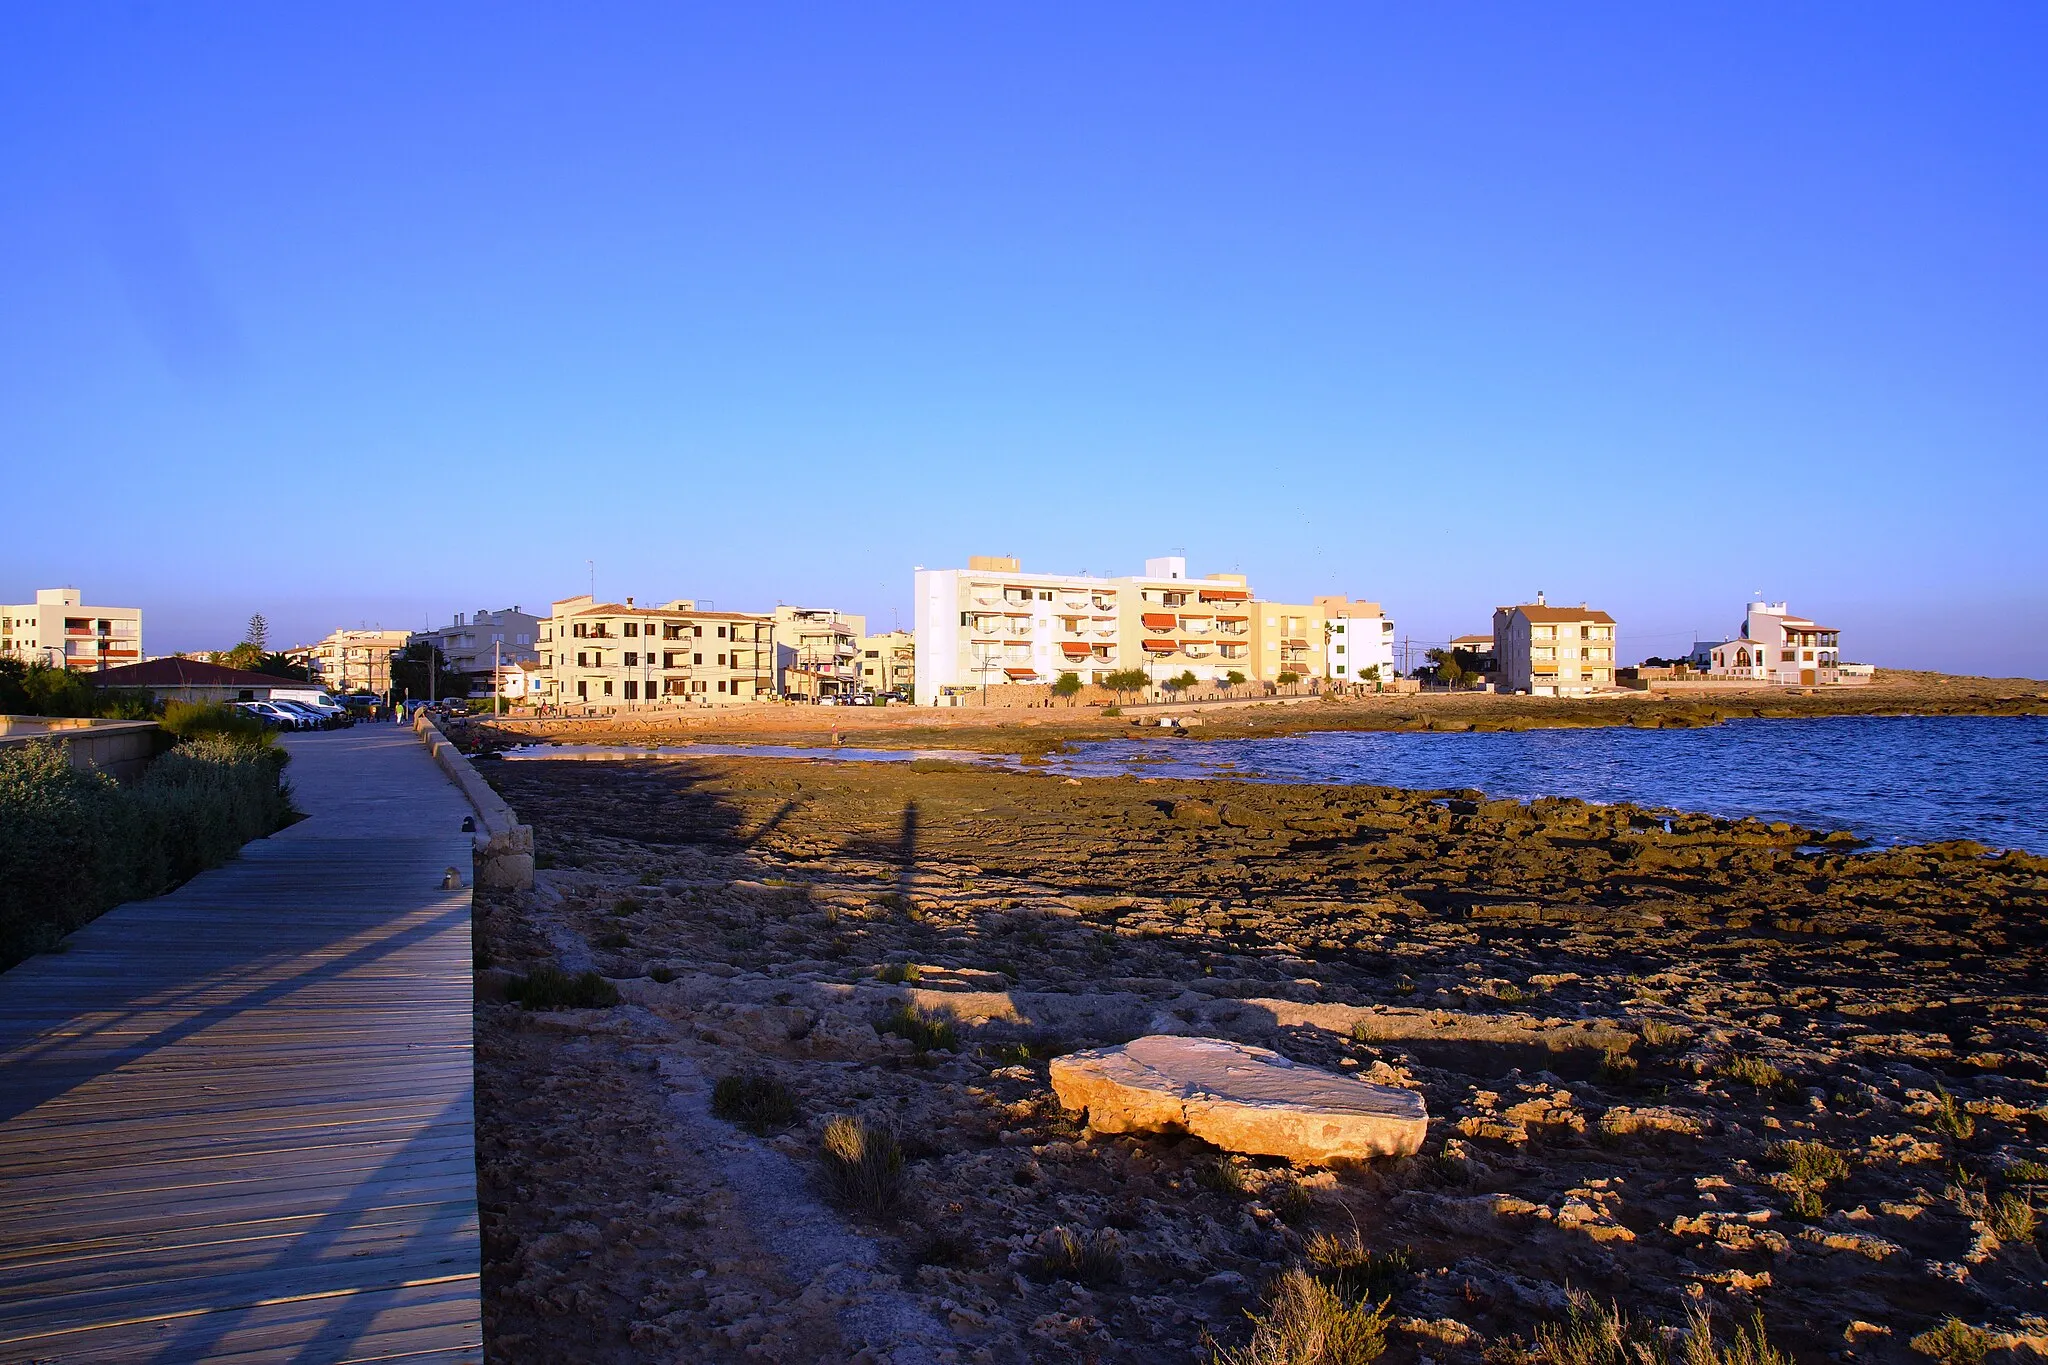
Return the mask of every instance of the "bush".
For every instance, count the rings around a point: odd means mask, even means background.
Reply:
[[[1989,1354],[1992,1344],[1990,1334],[1952,1315],[1939,1326],[1912,1338],[1909,1344],[1912,1349],[1946,1365],[1977,1365]]]
[[[908,1040],[919,1053],[936,1050],[953,1051],[957,1046],[957,1032],[951,1021],[928,1015],[907,1003],[899,1003],[891,1014],[878,1026],[878,1032],[897,1035]]]
[[[857,1117],[842,1115],[828,1121],[821,1136],[820,1155],[828,1188],[835,1200],[878,1218],[896,1208],[903,1198],[903,1154],[893,1133],[870,1127]]]
[[[797,1113],[796,1097],[782,1084],[769,1076],[737,1074],[721,1078],[714,1086],[711,1108],[714,1115],[739,1125],[760,1136],[793,1123]]]
[[[506,984],[506,997],[531,1011],[606,1007],[617,1004],[620,998],[616,987],[594,970],[585,971],[572,977],[553,965],[544,965]]]
[[[1797,1085],[1776,1066],[1760,1058],[1749,1055],[1738,1055],[1732,1058],[1719,1069],[1721,1076],[1741,1082],[1781,1099],[1794,1097],[1797,1093]]]
[[[1369,1365],[1384,1353],[1389,1319],[1387,1305],[1348,1304],[1342,1296],[1298,1267],[1284,1271],[1274,1286],[1264,1315],[1255,1316],[1252,1340],[1241,1350],[1216,1352],[1215,1365]]]
[[[1412,1274],[1419,1268],[1419,1260],[1411,1249],[1402,1246],[1383,1253],[1366,1247],[1355,1227],[1347,1234],[1317,1233],[1308,1240],[1305,1250],[1309,1266],[1315,1277],[1352,1302],[1380,1295],[1391,1288],[1394,1281]]]
[[[226,862],[244,843],[280,829],[293,815],[280,775],[285,751],[259,748],[217,736],[194,739],[157,758],[140,779],[125,787],[103,774],[73,770],[61,745],[53,741],[0,749],[0,967],[48,947],[104,911],[128,900],[161,894],[208,868]]]
[[[1848,1178],[1851,1169],[1846,1155],[1820,1141],[1784,1141],[1772,1144],[1767,1150],[1767,1158],[1797,1180],[1817,1185]]]
[[[247,712],[218,703],[193,703],[173,700],[166,703],[159,725],[182,742],[204,737],[233,739],[251,748],[276,750],[276,735],[259,718]]]
[[[1124,1274],[1121,1240],[1113,1230],[1105,1229],[1079,1234],[1064,1226],[1056,1226],[1040,1236],[1037,1250],[1030,1259],[1029,1266],[1033,1278],[1043,1281],[1067,1280],[1096,1288],[1120,1282]]]
[[[1950,1091],[1938,1089],[1936,1095],[1936,1108],[1932,1117],[1932,1124],[1936,1131],[1954,1141],[1967,1141],[1975,1134],[1975,1122]]]
[[[2019,1194],[2009,1191],[2001,1194],[1991,1207],[1990,1220],[1994,1230],[2002,1241],[2023,1244],[2031,1243],[2037,1234],[2038,1216],[2028,1200]]]

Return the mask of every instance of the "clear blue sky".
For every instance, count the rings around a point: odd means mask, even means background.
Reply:
[[[1040,6],[6,4],[0,22],[0,602],[58,582],[145,611],[152,650],[230,645],[258,609],[281,640],[575,594],[592,558],[601,595],[696,596],[739,610],[795,601],[910,619],[910,568],[1014,552],[1032,569],[1120,572],[1182,547],[1196,570],[1242,569],[1267,596],[1338,592],[1380,599],[1418,641],[1483,628],[1496,602],[1591,599],[1619,617],[1627,658],[1728,629],[1757,590],[1846,630],[1845,654],[1882,663],[2048,676],[2048,8],[2039,4]]]

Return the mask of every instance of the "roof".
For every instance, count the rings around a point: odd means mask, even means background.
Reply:
[[[1603,611],[1583,607],[1575,608],[1564,608],[1533,604],[1519,604],[1502,610],[1521,613],[1532,623],[1569,623],[1588,622],[1614,624],[1614,618]]]
[[[700,620],[704,619],[764,621],[770,618],[763,614],[702,610],[678,610],[612,603],[593,605],[570,612],[569,616],[610,615]]]
[[[215,664],[200,660],[173,657],[88,672],[80,674],[96,687],[164,688],[186,686],[252,688],[257,687],[313,687],[319,684]]]
[[[1491,634],[1471,634],[1454,637],[1450,643],[1454,646],[1470,644],[1484,644],[1490,648],[1494,642]]]

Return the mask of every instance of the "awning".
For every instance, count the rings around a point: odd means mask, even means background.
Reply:
[[[1249,600],[1249,590],[1232,589],[1203,589],[1199,591],[1199,601],[1230,601]]]
[[[1067,657],[1077,659],[1090,657],[1093,647],[1087,642],[1062,642],[1062,650]]]
[[[1141,618],[1144,628],[1158,630],[1170,630],[1175,628],[1177,624],[1177,617],[1170,613],[1163,614],[1145,613]]]
[[[1243,622],[1249,620],[1248,616],[1240,615],[1229,615],[1218,613],[1215,619],[1221,622]]]
[[[1013,679],[1027,678],[1036,676],[1036,668],[1028,667],[1007,667],[1004,671],[1007,676]]]
[[[1307,639],[1287,639],[1282,641],[1283,645],[1293,648],[1306,648],[1308,644]]]
[[[1177,647],[1176,642],[1169,640],[1156,640],[1146,639],[1142,643],[1146,651],[1159,654],[1169,654],[1174,652]]]

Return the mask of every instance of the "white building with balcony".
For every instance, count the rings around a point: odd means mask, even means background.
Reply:
[[[472,694],[488,694],[493,684],[494,670],[510,669],[523,662],[538,662],[541,618],[525,613],[517,605],[496,611],[481,609],[472,614],[457,613],[452,623],[438,629],[414,634],[409,643],[431,642],[447,662],[449,668],[470,678]]]
[[[79,671],[93,671],[139,663],[142,659],[142,609],[85,605],[77,588],[38,589],[33,604],[0,606],[0,655]]]
[[[1710,676],[1795,686],[1831,684],[1841,681],[1839,630],[1789,613],[1788,603],[1750,602],[1737,638],[1712,647]]]

